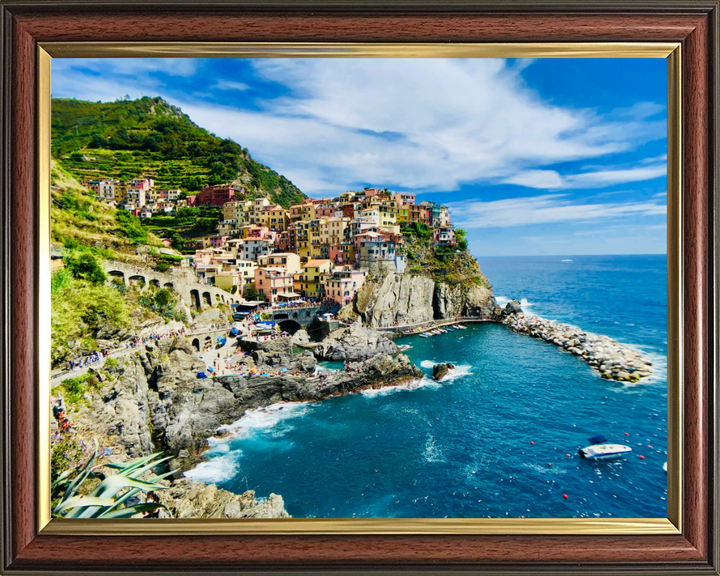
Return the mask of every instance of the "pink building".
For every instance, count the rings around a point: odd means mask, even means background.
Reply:
[[[350,303],[363,285],[367,272],[366,270],[355,270],[348,266],[343,267],[336,267],[332,274],[326,277],[325,284],[325,293],[326,297],[331,299],[343,306]]]
[[[267,301],[273,304],[277,303],[284,294],[287,298],[294,293],[294,275],[284,268],[267,267],[255,269],[255,276],[254,287],[257,292],[265,297]]]
[[[441,246],[453,246],[457,245],[454,234],[454,226],[441,226],[434,229],[433,236],[434,242]]]
[[[145,178],[143,179],[134,179],[128,182],[127,187],[140,190],[147,191],[154,187],[154,180]]]
[[[230,241],[230,236],[217,235],[209,236],[210,245],[214,247],[222,247],[229,239]]]
[[[337,244],[335,245],[329,245],[328,250],[328,259],[337,264],[343,264],[343,249],[341,244]]]

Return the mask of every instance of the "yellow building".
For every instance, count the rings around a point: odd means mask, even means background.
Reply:
[[[381,226],[394,226],[396,223],[396,216],[395,209],[389,206],[383,205],[379,207],[379,213],[380,217],[379,224]]]
[[[338,244],[344,240],[344,232],[350,220],[349,218],[335,217],[320,220],[320,240],[321,244],[328,244],[333,245]]]
[[[299,275],[299,282],[297,286],[298,291],[306,298],[321,298],[324,296],[323,289],[323,281],[326,275],[330,274],[334,266],[330,260],[312,259],[305,264],[304,269]]]
[[[301,220],[307,221],[314,220],[316,216],[315,211],[315,205],[311,203],[303,204],[300,206],[301,210],[300,209],[301,216]]]
[[[289,218],[285,209],[278,205],[265,207],[260,213],[260,223],[265,226],[270,230],[278,232],[282,232],[286,231],[289,224]]]
[[[289,252],[282,253],[275,253],[258,257],[258,267],[275,267],[284,268],[292,273],[300,272],[303,269],[300,262],[300,256],[297,254]]]

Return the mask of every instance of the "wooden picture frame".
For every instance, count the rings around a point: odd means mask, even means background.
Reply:
[[[2,157],[0,168],[2,305],[0,309],[2,385],[2,570],[7,574],[145,572],[281,573],[356,572],[514,572],[718,574],[720,548],[718,539],[717,268],[718,129],[718,1],[703,1],[506,3],[456,2],[371,2],[314,4],[309,2],[126,2],[67,0],[26,2],[9,0],[2,3],[1,99]],[[669,179],[677,178],[682,193],[668,217],[677,219],[680,280],[677,288],[679,356],[675,361],[683,394],[677,407],[682,424],[676,485],[682,484],[678,530],[633,532],[632,528],[599,534],[559,530],[531,534],[499,528],[486,534],[444,530],[437,533],[371,530],[355,533],[324,531],[275,531],[199,533],[192,522],[170,533],[143,526],[143,534],[121,523],[118,530],[99,535],[83,528],[65,532],[43,522],[42,476],[47,466],[41,457],[43,418],[37,415],[47,352],[41,344],[49,307],[41,289],[45,267],[41,248],[48,243],[47,209],[37,193],[46,177],[43,122],[49,123],[49,103],[37,96],[48,88],[41,70],[47,63],[47,48],[66,55],[89,56],[89,41],[94,55],[116,55],[112,43],[144,42],[143,46],[176,43],[214,43],[215,51],[230,43],[296,43],[300,47],[318,43],[361,44],[563,43],[665,43],[680,46],[669,63],[682,71],[676,96],[680,104],[678,158],[682,158],[681,173],[669,162]]]

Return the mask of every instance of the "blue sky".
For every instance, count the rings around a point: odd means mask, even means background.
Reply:
[[[52,95],[108,102],[124,97],[160,96],[183,109],[198,125],[248,148],[253,157],[286,176],[311,197],[333,196],[369,185],[416,193],[419,197],[448,205],[453,222],[467,230],[471,251],[478,256],[666,253],[666,62],[662,59],[538,59],[534,60],[348,59],[323,59],[53,59]]]

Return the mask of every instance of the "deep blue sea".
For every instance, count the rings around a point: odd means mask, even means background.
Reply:
[[[233,425],[234,437],[214,443],[205,461],[191,475],[237,493],[254,488],[258,497],[281,493],[291,516],[306,517],[666,517],[666,476],[662,468],[666,458],[666,256],[562,256],[478,258],[500,304],[514,297],[522,302],[525,312],[575,325],[641,349],[653,360],[654,376],[641,384],[627,385],[603,380],[582,361],[556,347],[493,324],[470,325],[468,329],[426,339],[414,336],[397,341],[412,346],[407,355],[429,376],[434,362],[451,362],[459,366],[452,378],[437,384],[427,377],[411,386],[372,391],[311,403],[279,405],[251,412]],[[581,460],[576,452],[597,434],[634,448],[624,460],[600,462]]]

